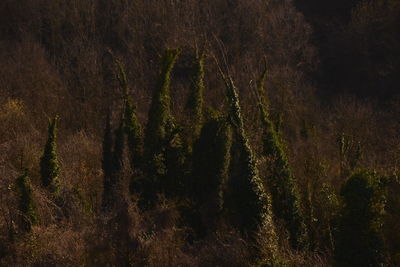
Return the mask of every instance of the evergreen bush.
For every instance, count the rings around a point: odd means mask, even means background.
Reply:
[[[43,186],[49,189],[53,192],[57,192],[59,185],[59,177],[60,169],[56,149],[56,141],[57,127],[58,115],[53,119],[49,119],[48,130],[48,138],[44,150],[43,154],[40,161],[40,170],[42,182]]]

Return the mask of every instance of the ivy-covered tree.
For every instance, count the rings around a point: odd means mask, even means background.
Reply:
[[[117,68],[116,77],[118,81],[121,91],[122,94],[124,99],[126,99],[128,95],[128,82],[127,77],[124,66],[119,60],[115,60],[115,64]]]
[[[137,118],[135,105],[133,103],[132,98],[128,95],[129,93],[127,77],[124,67],[120,61],[116,60],[117,72],[116,76],[120,86],[121,91],[123,95],[124,101],[124,130],[127,136],[128,149],[129,153],[129,158],[132,169],[139,168],[141,167],[143,150],[143,138],[142,129],[140,124]]]
[[[167,49],[161,59],[161,68],[160,75],[156,90],[154,92],[149,112],[145,135],[145,142],[146,156],[150,159],[156,156],[158,151],[165,139],[168,130],[166,127],[171,118],[170,82],[173,68],[180,52],[179,50]],[[162,172],[162,169],[157,171]]]
[[[335,265],[344,267],[357,266],[384,266],[386,262],[386,254],[382,232],[385,212],[386,196],[385,179],[377,176],[376,173],[366,170],[361,170],[352,175],[342,188],[341,193],[344,203],[337,231],[335,235],[335,252],[334,250]]]
[[[19,210],[21,214],[21,224],[23,230],[27,232],[31,231],[32,226],[36,225],[38,221],[36,209],[32,193],[32,189],[27,169],[25,169],[24,174],[17,179],[17,184],[19,196]]]
[[[55,192],[58,190],[59,184],[59,180],[58,182],[60,170],[59,163],[57,158],[56,145],[56,141],[57,127],[58,115],[53,119],[49,119],[48,130],[48,138],[44,150],[43,154],[40,161],[40,168],[41,178],[43,186],[49,189],[50,191]]]
[[[235,223],[239,230],[243,233],[254,237],[258,233],[262,233],[269,247],[267,252],[271,261],[276,256],[277,242],[277,238],[274,225],[272,218],[271,201],[260,179],[255,157],[245,132],[239,101],[239,97],[232,79],[224,77],[226,89],[226,93],[229,105],[229,117],[235,137],[236,147],[239,156],[237,170],[241,172],[232,177],[230,189],[230,195],[233,206],[233,215]]]
[[[259,104],[258,103],[263,130],[263,155],[269,158],[269,172],[266,184],[268,185],[272,198],[272,206],[274,214],[279,221],[282,222],[289,233],[289,240],[293,248],[299,249],[307,247],[308,241],[307,233],[303,215],[300,206],[300,197],[297,191],[294,179],[286,153],[283,141],[281,140],[281,136],[276,130],[275,125],[271,120],[268,113],[268,104],[265,95],[264,83],[266,78],[267,69],[265,69],[258,84]]]
[[[263,256],[262,264],[268,266],[274,263],[277,259],[277,254],[278,242],[272,215],[271,200],[262,183],[257,166],[256,160],[245,132],[238,94],[231,78],[225,78],[223,75],[225,81],[226,93],[229,105],[229,119],[233,129],[234,137],[234,148],[237,159],[234,163],[238,172],[231,177],[229,194],[232,207],[233,217],[235,224],[242,233],[256,239],[261,233],[264,245],[263,250],[256,253]]]
[[[201,129],[203,121],[203,106],[204,100],[203,96],[204,92],[204,53],[200,53],[197,49],[196,54],[196,59],[195,63],[193,67],[193,75],[191,81],[191,85],[189,98],[186,106],[188,110],[192,112],[192,140],[195,140],[200,134]]]
[[[190,190],[191,194],[190,197],[195,201],[195,208],[199,210],[201,218],[195,218],[199,221],[204,222],[199,224],[198,232],[205,233],[207,229],[212,228],[223,209],[224,203],[224,191],[229,175],[230,157],[232,141],[232,130],[225,116],[214,113],[210,115],[211,118],[205,123],[201,130],[199,138],[195,141],[193,149],[193,170]]]
[[[175,163],[175,157],[180,153],[181,141],[179,137],[179,128],[177,127],[171,112],[170,87],[170,83],[172,71],[180,52],[179,50],[171,49],[167,49],[161,59],[161,68],[160,75],[157,87],[153,95],[148,117],[148,120],[145,133],[145,138],[144,142],[145,146],[144,156],[146,160],[146,169],[148,176],[144,190],[145,197],[150,201],[154,200],[155,194],[167,190],[166,187],[170,187],[168,177],[174,173],[173,166],[168,170],[168,165]],[[179,177],[173,177],[175,181]]]

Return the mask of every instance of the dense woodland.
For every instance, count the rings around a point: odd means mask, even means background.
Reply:
[[[332,1],[302,0],[137,0],[0,0],[0,266],[352,266],[400,266],[400,184],[398,166],[400,162],[400,44],[400,0],[342,0]]]

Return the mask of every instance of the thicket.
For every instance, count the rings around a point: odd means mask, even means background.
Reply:
[[[60,1],[48,0],[2,0],[0,6],[0,215],[0,265],[26,266],[81,265],[106,266],[324,266],[366,263],[399,266],[399,184],[398,180],[399,148],[399,99],[395,98],[381,105],[351,96],[339,96],[322,103],[314,92],[323,82],[328,87],[344,83],[343,88],[362,82],[361,88],[388,84],[391,89],[398,85],[395,33],[397,1],[364,1],[347,14],[350,25],[340,28],[339,39],[327,38],[331,45],[317,48],[312,27],[290,0],[123,1],[83,0]],[[358,60],[354,65],[347,65],[331,73],[337,78],[314,80],[333,58],[325,53],[337,43],[356,52]],[[373,51],[387,51],[388,47],[394,54],[381,62]],[[379,177],[389,176],[387,191],[382,189]],[[350,69],[352,83],[337,74]],[[260,82],[258,74],[266,69],[261,58],[266,60],[268,68]],[[376,170],[377,175],[371,172],[357,172],[357,168]],[[46,117],[54,118],[59,113],[60,119],[50,119],[46,134]],[[383,38],[372,38],[374,28]],[[352,2],[338,1],[347,9]],[[219,77],[221,65],[227,76]],[[29,178],[20,172],[29,168]],[[369,228],[366,235],[356,231]],[[347,257],[351,251],[361,256]],[[373,84],[363,77],[372,77]]]

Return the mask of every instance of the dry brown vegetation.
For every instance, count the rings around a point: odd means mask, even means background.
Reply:
[[[399,182],[397,176],[400,159],[399,132],[400,98],[395,98],[384,104],[347,95],[334,96],[328,103],[317,99],[312,76],[319,67],[318,49],[312,43],[312,29],[290,0],[210,0],[200,1],[156,0],[138,1],[116,0],[1,0],[0,5],[0,266],[251,266],[254,262],[254,245],[261,251],[269,245],[260,235],[256,243],[222,221],[216,231],[199,240],[191,240],[192,229],[186,225],[181,213],[184,204],[160,196],[157,204],[150,211],[138,208],[138,196],[128,194],[128,178],[136,173],[130,169],[125,155],[124,183],[118,189],[121,198],[115,211],[102,212],[103,173],[101,167],[102,139],[107,111],[112,110],[112,125],[117,126],[123,95],[115,78],[115,59],[121,61],[126,69],[129,85],[129,93],[137,107],[138,120],[145,126],[153,88],[155,88],[159,67],[159,57],[167,47],[179,47],[182,51],[172,76],[171,93],[173,114],[182,126],[191,122],[184,110],[191,79],[191,68],[197,48],[206,49],[205,98],[206,106],[221,110],[227,109],[223,85],[216,62],[224,62],[239,89],[245,124],[251,144],[257,156],[261,176],[266,176],[268,159],[261,156],[261,133],[254,87],[266,60],[268,67],[266,85],[272,120],[276,122],[283,118],[279,134],[283,137],[301,201],[311,242],[310,248],[298,251],[290,247],[286,230],[277,222],[280,262],[289,266],[332,266],[334,220],[341,205],[340,188],[355,169],[367,168],[392,177],[384,231],[389,265],[400,265]],[[61,186],[60,198],[56,200],[41,186],[39,164],[46,138],[47,119],[60,115],[57,149],[61,170],[60,176]],[[29,234],[21,230],[15,182],[25,168],[29,170],[39,221]],[[366,17],[360,7],[350,29],[357,32],[364,30],[360,25]]]

